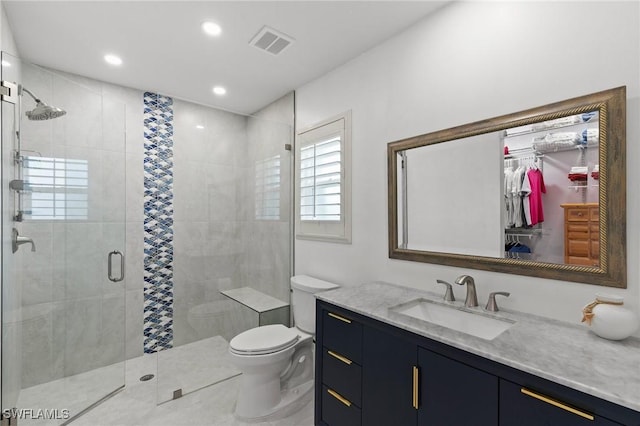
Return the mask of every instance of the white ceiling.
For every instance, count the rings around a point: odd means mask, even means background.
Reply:
[[[245,114],[253,113],[290,91],[332,70],[406,28],[445,3],[441,1],[103,1],[3,1],[20,57],[29,62],[125,86],[152,91],[211,106]],[[247,44],[265,24],[294,38],[295,42],[278,56],[273,56]],[[218,39],[206,36],[199,26],[208,19],[222,25],[223,33]],[[121,56],[125,64],[117,68],[107,65],[102,58],[107,52]],[[213,85],[221,85],[227,88],[227,94],[221,98],[212,94]]]

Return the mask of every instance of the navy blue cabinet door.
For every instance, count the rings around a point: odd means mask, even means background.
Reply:
[[[417,349],[416,345],[404,339],[371,327],[363,327],[363,334],[362,399],[362,426],[416,425],[416,410],[413,406],[413,369],[416,365]]]
[[[498,425],[498,411],[499,379],[497,377],[441,355],[419,348],[418,353],[418,359],[420,370],[418,425],[423,426],[493,426]]]
[[[523,387],[505,380],[500,380],[500,426],[579,426],[583,425],[600,426],[613,426],[618,424],[583,410],[578,407],[574,407],[562,401]]]

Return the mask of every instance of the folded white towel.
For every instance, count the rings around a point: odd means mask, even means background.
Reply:
[[[558,119],[550,120],[545,121],[540,123],[536,123],[532,126],[534,130],[541,130],[555,128],[559,127],[566,126],[573,124],[581,123],[582,119],[580,115],[571,115],[573,116],[563,117]]]
[[[575,132],[558,132],[556,133],[550,133],[545,136],[545,140],[548,142],[573,142],[578,143],[582,138]]]
[[[597,128],[588,128],[590,129],[585,129],[582,133],[582,141],[585,142],[596,142],[598,141],[599,133],[599,129]]]
[[[572,174],[584,174],[588,173],[588,167],[584,166],[572,166],[570,172]]]

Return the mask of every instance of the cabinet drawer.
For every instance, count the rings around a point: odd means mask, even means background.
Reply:
[[[567,221],[576,222],[588,222],[590,219],[589,210],[584,208],[566,208],[566,217]]]
[[[599,262],[588,257],[568,256],[566,259],[566,263],[570,265],[589,266],[598,266]],[[596,265],[593,264],[596,263]]]
[[[597,207],[590,209],[590,220],[592,221],[599,222],[599,208]]]
[[[588,410],[571,404],[555,397],[530,389],[521,386],[505,380],[500,380],[500,426],[527,426],[550,425],[575,426],[588,425],[594,426],[599,425],[610,426],[618,424],[595,415]]]
[[[350,360],[341,354],[325,347],[323,350],[322,363],[323,361],[323,373],[322,382],[330,388],[336,391],[341,395],[358,406],[362,406],[361,401],[361,388],[362,370],[361,366]]]
[[[590,229],[589,225],[585,223],[586,224],[577,223],[579,224],[573,223],[568,223],[567,226],[567,230],[571,235],[571,233],[576,234],[583,234],[588,235]]]
[[[325,311],[323,315],[323,344],[328,348],[338,353],[356,363],[361,364],[362,356],[362,325],[352,319],[347,315],[341,313],[330,311]]]
[[[596,225],[592,224],[591,226],[590,224],[590,236],[592,240],[599,240],[599,226],[597,223]]]
[[[570,256],[589,257],[589,250],[591,242],[587,239],[585,240],[567,240],[567,254]]]
[[[334,390],[329,388],[326,386],[322,386],[322,419],[328,426],[357,426],[361,425],[361,409]]]

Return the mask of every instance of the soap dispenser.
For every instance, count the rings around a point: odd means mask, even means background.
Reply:
[[[583,310],[583,317],[582,321],[587,323],[595,334],[603,338],[611,340],[622,340],[632,335],[638,328],[640,324],[638,318],[634,312],[628,309],[623,307],[624,301],[622,297],[610,295],[597,294],[595,301],[585,306]]]

